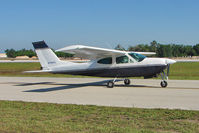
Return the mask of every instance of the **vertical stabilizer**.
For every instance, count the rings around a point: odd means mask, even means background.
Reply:
[[[37,55],[39,59],[39,61],[41,65],[43,70],[48,70],[50,67],[58,65],[61,61],[60,60],[55,54],[47,45],[45,42],[46,41],[37,41],[39,42],[34,42],[32,43],[35,49]]]

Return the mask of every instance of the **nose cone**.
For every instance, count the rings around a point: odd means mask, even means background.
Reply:
[[[167,59],[165,60],[166,64],[172,64],[176,63],[176,61],[171,59]]]

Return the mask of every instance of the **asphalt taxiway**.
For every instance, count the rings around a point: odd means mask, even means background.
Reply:
[[[195,110],[199,110],[199,80],[169,80],[168,82],[169,84],[167,88],[160,88],[160,80],[136,79],[131,79],[132,85],[124,86],[122,81],[116,83],[115,88],[107,88],[106,85],[107,79],[99,78],[57,78],[35,77],[0,77],[0,100],[14,100],[18,101],[41,102],[72,104],[94,105],[126,107],[151,108],[161,108],[178,109]]]

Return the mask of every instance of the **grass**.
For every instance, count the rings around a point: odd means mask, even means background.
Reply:
[[[172,65],[171,64],[170,71],[171,69],[170,74],[169,78],[172,79],[188,79],[199,80],[199,62],[182,62],[180,63],[176,63]]]
[[[10,101],[0,101],[0,132],[8,133],[9,132],[54,132],[97,132],[101,133],[108,132],[108,133],[113,132],[113,133],[120,132],[141,132],[141,133],[145,132],[149,133],[156,132],[192,132],[199,133],[199,111],[172,110],[162,109],[148,109],[130,108],[108,107],[93,106],[81,105],[67,105],[61,104],[39,103],[26,102]],[[40,63],[0,63],[0,76],[17,76],[62,77],[85,77],[83,76],[76,76],[44,73],[40,74],[25,74],[21,72],[31,70],[40,70]],[[177,63],[171,66],[170,79],[199,79],[199,63],[196,62],[192,63]]]
[[[76,76],[64,74],[59,74],[41,73],[22,73],[23,71],[34,70],[39,70],[40,68],[40,64],[38,63],[0,63],[0,76],[26,76],[43,77],[89,77],[87,76]],[[172,65],[171,64],[169,79],[182,79],[195,80],[199,80],[199,62],[187,62],[185,63],[176,63]]]
[[[43,73],[22,73],[25,71],[36,70],[40,70],[40,63],[0,63],[0,76],[8,76],[25,77],[29,76],[32,77],[87,77],[85,76],[71,75],[63,74],[59,74]]]
[[[26,102],[10,101],[0,101],[0,132],[52,132],[94,132],[107,133],[114,132],[112,133],[121,132],[145,132],[149,133],[156,132],[195,132],[195,133],[199,132],[199,111],[172,110],[162,109],[147,109],[131,108],[109,107],[105,107],[85,105],[67,105],[61,104],[39,103]]]

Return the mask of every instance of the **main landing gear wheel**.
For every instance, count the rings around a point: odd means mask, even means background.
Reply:
[[[114,82],[113,81],[109,81],[107,84],[108,89],[109,88],[113,88],[114,86]]]
[[[129,85],[130,84],[130,80],[129,79],[125,79],[124,82],[125,85]]]
[[[162,85],[160,86],[164,88],[167,87],[168,84],[167,81],[161,81],[160,85]]]

